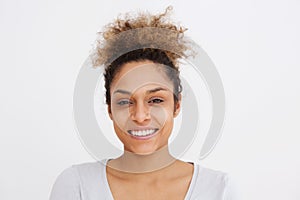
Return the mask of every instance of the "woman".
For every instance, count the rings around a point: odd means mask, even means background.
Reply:
[[[108,25],[102,34],[104,40],[100,40],[94,59],[95,66],[105,65],[105,74],[106,102],[108,106],[108,112],[116,134],[124,146],[124,152],[120,157],[113,159],[106,159],[101,162],[87,163],[72,166],[64,171],[57,179],[53,187],[50,200],[74,200],[113,199],[117,200],[148,199],[192,199],[211,200],[232,199],[227,174],[204,168],[194,163],[183,162],[169,154],[168,141],[173,128],[174,118],[179,114],[181,106],[181,86],[178,67],[180,58],[188,55],[184,53],[189,49],[188,42],[184,41],[182,36],[185,29],[167,21],[168,8],[165,13],[159,15],[141,14],[132,18],[128,16],[123,19],[118,19],[113,23]],[[163,34],[152,31],[148,27],[171,30],[170,34]],[[142,48],[146,41],[153,41],[153,47]],[[159,49],[155,43],[163,44],[164,49]],[[126,32],[125,36],[119,37],[122,33]],[[172,49],[173,52],[165,49]],[[140,46],[141,48],[132,48]]]

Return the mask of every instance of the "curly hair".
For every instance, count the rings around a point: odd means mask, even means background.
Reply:
[[[135,16],[127,13],[123,17],[119,17],[113,22],[106,25],[102,32],[98,32],[100,37],[97,39],[96,48],[92,58],[94,68],[104,65],[105,69],[104,78],[105,76],[106,102],[109,106],[111,100],[110,91],[110,86],[115,76],[120,70],[122,65],[129,62],[149,60],[161,64],[168,66],[164,68],[167,75],[174,85],[174,99],[176,103],[178,100],[178,96],[181,92],[182,88],[179,76],[179,59],[182,58],[187,57],[186,51],[190,49],[188,41],[184,39],[183,34],[187,29],[170,21],[168,16],[173,7],[170,6],[166,8],[164,13],[154,15],[144,12]]]

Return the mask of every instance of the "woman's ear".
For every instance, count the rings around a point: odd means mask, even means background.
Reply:
[[[109,104],[107,108],[107,109],[110,119],[113,120],[113,118],[111,110],[111,106]]]
[[[179,94],[178,97],[178,101],[175,103],[174,108],[174,118],[178,116],[177,115],[180,113],[181,107],[181,94]]]

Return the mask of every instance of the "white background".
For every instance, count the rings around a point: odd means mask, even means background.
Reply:
[[[180,22],[188,28],[187,34],[205,50],[215,63],[222,78],[227,99],[227,116],[222,138],[211,155],[203,161],[203,165],[230,173],[235,177],[241,192],[246,200],[279,200],[283,199],[294,200],[300,199],[300,127],[300,69],[299,55],[300,51],[300,3],[296,0],[256,0],[240,1],[236,0],[220,1],[213,0],[205,1],[160,1],[156,0],[146,1],[107,1],[57,0],[48,1],[34,0],[21,1],[11,0],[0,0],[0,103],[0,168],[0,200],[31,199],[35,200],[48,199],[52,185],[60,172],[71,164],[93,161],[92,157],[84,150],[75,132],[72,113],[72,98],[75,81],[81,65],[88,55],[96,36],[96,31],[114,18],[120,13],[137,10],[148,10],[156,13],[164,10],[167,5],[173,5],[174,9],[173,19]]]

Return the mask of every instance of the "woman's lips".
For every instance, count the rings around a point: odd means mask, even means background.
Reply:
[[[149,139],[155,136],[159,129],[157,128],[148,128],[150,129],[145,129],[133,130],[129,130],[127,131],[131,137],[135,138],[133,139],[144,140]]]

